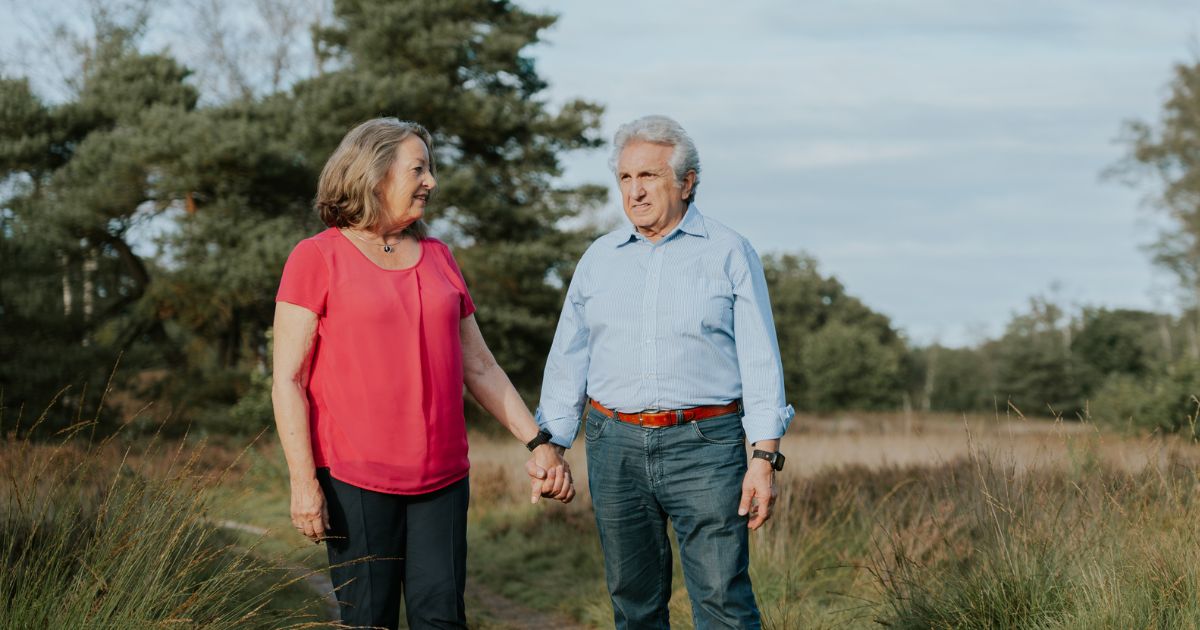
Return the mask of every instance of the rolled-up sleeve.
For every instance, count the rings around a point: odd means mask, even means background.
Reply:
[[[541,400],[535,415],[538,425],[552,434],[552,443],[569,448],[575,439],[586,399],[587,375],[589,367],[589,336],[577,285],[581,275],[578,269],[570,285],[546,363],[541,392]]]
[[[782,437],[795,415],[794,408],[786,402],[781,358],[771,308],[765,276],[758,254],[748,242],[743,241],[741,249],[736,251],[730,265],[730,275],[734,285],[734,338],[743,393],[744,414],[743,423],[747,439],[750,443]]]

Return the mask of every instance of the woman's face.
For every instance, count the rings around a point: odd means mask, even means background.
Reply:
[[[399,230],[422,218],[429,196],[437,184],[430,168],[430,158],[427,146],[419,136],[410,135],[401,142],[397,149],[395,159],[385,179],[380,185],[380,194],[383,205],[382,227],[384,232]]]

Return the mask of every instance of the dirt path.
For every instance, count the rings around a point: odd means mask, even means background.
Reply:
[[[326,571],[315,571],[300,564],[281,564],[280,567],[286,571],[291,579],[298,579],[303,581],[310,591],[321,596],[323,609],[327,618],[331,620],[337,619],[339,614],[338,605],[331,580]],[[213,522],[217,526],[227,530],[240,532],[263,538],[269,534],[270,530],[252,525],[230,520],[222,520]]]
[[[474,600],[484,609],[488,618],[480,628],[495,630],[551,629],[556,630],[591,630],[591,626],[586,626],[562,615],[534,610],[505,597],[480,584],[468,582],[467,597]],[[473,612],[468,607],[468,613]]]
[[[588,626],[581,625],[565,616],[538,611],[515,602],[478,583],[469,583],[467,596],[483,607],[486,620],[481,627],[493,630],[549,629],[560,630],[591,630]],[[302,579],[309,589],[322,597],[323,608],[329,620],[336,620],[338,616],[338,606],[331,579],[326,571],[316,571],[297,564],[286,564],[281,566],[294,579]],[[245,523],[229,520],[214,521],[214,524],[221,528],[261,537],[269,535],[270,530]]]

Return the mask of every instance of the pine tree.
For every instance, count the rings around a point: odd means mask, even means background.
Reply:
[[[78,92],[64,104],[47,105],[20,78],[0,81],[0,265],[0,352],[0,382],[6,407],[43,403],[59,386],[104,377],[121,351],[126,374],[148,389],[141,398],[166,397],[181,417],[228,416],[227,408],[245,395],[269,364],[267,336],[278,278],[288,252],[296,241],[321,229],[311,208],[318,172],[343,135],[358,122],[381,115],[418,121],[434,132],[440,189],[430,212],[434,234],[453,245],[479,309],[476,316],[498,360],[526,395],[533,397],[572,266],[591,235],[563,229],[562,221],[602,202],[605,190],[596,186],[564,187],[557,183],[562,152],[598,147],[599,105],[575,100],[553,109],[543,95],[546,86],[525,51],[555,19],[523,11],[510,2],[490,0],[412,2],[351,0],[334,3],[334,21],[314,34],[324,70],[281,91],[207,105],[188,78],[191,72],[164,53],[145,54],[138,47],[146,16],[127,24],[101,23],[85,58]]]

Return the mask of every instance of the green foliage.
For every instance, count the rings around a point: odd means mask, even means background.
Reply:
[[[850,296],[836,279],[820,275],[814,258],[794,255],[763,256],[763,265],[772,300],[773,313],[783,361],[786,393],[803,408],[820,411],[849,408],[866,409],[893,408],[899,404],[905,393],[904,371],[905,345],[886,317],[871,310],[856,298]]]
[[[317,47],[336,61],[333,70],[305,78],[288,91],[204,107],[188,71],[164,53],[145,54],[138,49],[147,16],[136,13],[123,24],[110,13],[101,13],[95,39],[87,44],[77,93],[63,104],[45,104],[22,78],[0,80],[0,314],[1,385],[6,406],[43,405],[63,385],[101,387],[116,355],[125,356],[116,388],[137,399],[163,399],[180,421],[204,420],[236,427],[262,414],[261,384],[253,381],[269,363],[267,337],[279,275],[292,245],[321,228],[310,208],[319,169],[348,129],[371,116],[393,116],[420,121],[433,131],[440,176],[438,202],[430,213],[434,233],[454,247],[479,308],[477,316],[494,353],[526,396],[534,396],[568,275],[590,235],[562,230],[559,222],[603,201],[604,190],[596,186],[564,187],[558,183],[561,153],[598,147],[600,105],[574,100],[552,110],[541,96],[545,84],[524,52],[554,20],[501,0],[463,0],[436,3],[347,0],[334,3],[334,21],[315,33]],[[71,414],[61,407],[51,412],[45,428],[66,426]],[[247,396],[232,419],[218,417]],[[179,378],[146,378],[166,370]]]
[[[811,333],[804,346],[800,358],[807,372],[807,390],[802,393],[805,408],[823,411],[852,408],[865,409],[884,409],[897,407],[902,389],[900,381],[900,348],[886,347],[869,331],[838,321],[833,321]]]
[[[929,347],[914,349],[915,360],[922,366],[920,382],[915,384],[916,394],[914,398],[921,410],[948,411],[960,413],[979,410],[993,411],[998,403],[1003,411],[1004,401],[998,401],[994,384],[996,380],[990,346],[975,348],[951,348],[934,345]]]
[[[1031,300],[1029,313],[1015,315],[1008,325],[1005,335],[994,344],[997,374],[997,395],[1022,410],[1050,415],[1075,413],[1082,405],[1083,392],[1071,350],[1070,323],[1061,309],[1047,300],[1035,298]]]
[[[1123,309],[1112,310],[1092,308],[1083,310],[1077,332],[1071,341],[1071,351],[1080,369],[1079,377],[1085,390],[1094,391],[1105,378],[1115,374],[1129,375],[1137,377],[1149,374],[1167,361],[1167,356],[1160,339],[1160,332],[1166,323],[1164,316],[1142,311]]]
[[[1200,361],[1181,360],[1160,371],[1142,377],[1126,374],[1115,374],[1106,381],[1093,398],[1090,413],[1098,420],[1132,429],[1162,433],[1182,433],[1194,438],[1200,437],[1196,424],[1200,409]]]
[[[1176,275],[1183,290],[1185,306],[1195,307],[1200,299],[1200,62],[1191,65],[1177,64],[1167,100],[1163,105],[1158,127],[1140,121],[1130,123],[1127,128],[1130,153],[1126,162],[1120,169],[1133,176],[1151,179],[1163,188],[1153,200],[1170,222],[1150,249],[1155,263]]]

